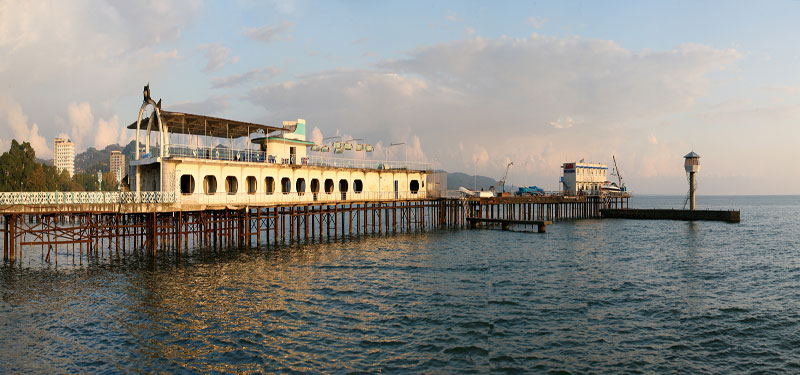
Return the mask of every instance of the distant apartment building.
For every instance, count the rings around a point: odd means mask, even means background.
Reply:
[[[125,174],[125,156],[119,151],[111,151],[110,160],[110,169],[115,175],[117,181],[121,181]]]
[[[74,144],[69,139],[63,138],[54,138],[54,165],[59,172],[67,170],[70,176],[74,176],[74,165],[75,153]]]

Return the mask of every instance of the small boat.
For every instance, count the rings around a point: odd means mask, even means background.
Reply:
[[[460,187],[458,191],[466,197],[467,197],[490,198],[495,196],[494,192],[492,191],[475,191],[468,189],[464,187]]]
[[[601,191],[605,193],[617,193],[625,191],[625,188],[620,188],[616,183],[612,182],[606,181],[604,185],[601,187]]]

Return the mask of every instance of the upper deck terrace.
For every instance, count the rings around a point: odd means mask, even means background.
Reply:
[[[420,162],[396,161],[328,157],[319,155],[297,156],[272,154],[268,151],[263,151],[251,149],[232,149],[224,147],[209,147],[171,144],[165,149],[164,158],[181,158],[201,160],[207,160],[211,162],[225,162],[246,163],[266,165],[271,164],[308,166],[338,168],[390,170],[432,171],[432,163]],[[150,157],[146,153],[145,158]]]

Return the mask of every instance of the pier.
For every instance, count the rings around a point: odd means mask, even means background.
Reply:
[[[30,256],[38,256],[46,262],[58,261],[57,254],[68,257],[72,262],[138,252],[155,256],[162,254],[184,254],[193,250],[222,249],[230,247],[301,243],[354,236],[417,232],[446,228],[462,229],[475,222],[497,222],[503,225],[519,224],[546,225],[563,220],[599,218],[603,208],[624,207],[630,196],[599,197],[585,196],[581,197],[557,196],[477,198],[415,198],[393,195],[384,199],[313,202],[292,202],[258,205],[182,206],[172,203],[101,203],[21,204],[1,207],[4,260],[14,262]],[[0,193],[0,205],[11,194],[39,194],[41,199],[44,193]],[[84,193],[83,198],[100,199],[99,195],[112,193]],[[120,196],[106,196],[110,200]]]
[[[306,123],[304,119],[285,121],[280,125],[267,125],[164,110],[150,95],[149,86],[145,86],[137,120],[126,127],[136,132],[136,150],[129,167],[124,188],[117,192],[20,192],[0,193],[4,259],[12,262],[38,253],[44,262],[65,254],[78,260],[137,252],[152,254],[180,254],[196,249],[214,249],[323,240],[347,236],[422,231],[434,228],[465,228],[469,221],[499,222],[503,225],[534,223],[538,226],[558,220],[600,218],[602,208],[626,208],[630,196],[626,193],[604,194],[595,189],[593,195],[578,191],[522,197],[469,198],[449,195],[446,189],[446,174],[434,171],[430,163],[402,161],[375,160],[367,156],[375,148],[361,139],[339,139],[329,144],[317,144],[306,139]],[[347,149],[351,158],[329,157],[325,153],[344,154]]]
[[[691,210],[669,209],[601,209],[602,217],[607,218],[635,219],[646,220],[671,220],[694,221],[721,221],[735,223],[740,222],[740,211],[736,210]]]

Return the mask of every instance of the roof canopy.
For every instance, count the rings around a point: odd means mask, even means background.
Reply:
[[[699,155],[693,151],[683,157],[686,158],[700,158],[700,155]]]
[[[284,128],[264,125],[201,115],[161,110],[161,119],[167,125],[168,133],[179,134],[203,135],[224,138],[232,138],[247,137],[252,133],[261,130],[265,135],[275,131],[287,131]],[[141,129],[147,129],[149,118],[143,118],[141,124]],[[136,130],[136,122],[133,122],[126,128]],[[160,131],[158,124],[154,122],[152,130],[156,131]]]

